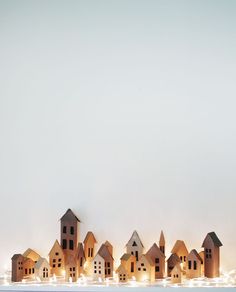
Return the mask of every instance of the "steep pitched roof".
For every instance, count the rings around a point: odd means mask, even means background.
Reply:
[[[78,243],[78,258],[82,258],[80,257],[85,258],[85,255],[83,245],[82,243]]]
[[[53,245],[49,253],[49,256],[51,254],[56,247],[58,247],[63,254],[63,250],[59,242],[57,241],[59,240],[56,240]]]
[[[44,265],[49,266],[49,265],[48,261],[44,258],[40,257],[36,264],[35,265],[35,269],[39,269]]]
[[[161,246],[165,245],[165,239],[163,231],[161,231],[159,242],[159,246]]]
[[[102,244],[100,248],[101,249],[99,249],[97,254],[98,254],[103,258],[104,258],[105,261],[109,261],[114,259],[113,258],[110,252],[109,251],[108,247],[104,244]]]
[[[208,233],[203,242],[202,247],[205,247],[206,242],[209,237],[210,237],[214,245],[214,246],[219,247],[223,246],[223,245],[217,236],[215,232],[211,232],[209,233]]]
[[[81,222],[71,209],[68,209],[66,212],[60,219],[61,220],[65,219],[66,217],[70,217],[71,216],[75,218],[78,222]]]
[[[93,239],[91,240],[95,243],[97,243],[96,239],[93,233],[94,232],[88,231],[85,238],[83,242],[85,244],[89,239]]]
[[[193,249],[193,251],[192,249],[188,256],[192,254],[202,263],[202,259],[199,254],[196,250],[197,249]]]
[[[135,230],[132,235],[130,239],[126,245],[126,246],[128,245],[132,245],[132,242],[135,242],[137,245],[137,241],[142,247],[144,247],[140,238],[136,230]]]
[[[154,259],[158,256],[160,256],[165,258],[165,256],[158,246],[157,245],[155,242],[147,252],[146,254],[153,260],[156,260]]]
[[[171,272],[171,275],[177,272],[177,273],[180,272],[181,272],[182,274],[183,270],[181,267],[180,263],[177,263],[174,267]]]
[[[180,259],[177,254],[171,254],[169,258],[168,257],[167,262],[172,262],[170,261],[178,263],[179,262],[180,263],[181,262]]]
[[[186,254],[188,254],[188,251],[186,246],[183,240],[177,240],[173,248],[172,249],[171,253],[173,254],[175,253],[177,254],[180,248],[181,248],[185,249]]]
[[[116,271],[116,273],[128,274],[127,273],[127,271],[124,266],[120,264]]]
[[[121,258],[119,259],[125,261],[126,261],[130,260],[128,259],[133,255],[129,254],[125,253],[126,254],[123,254]]]
[[[145,254],[144,254],[140,257],[139,261],[141,261],[142,258],[145,258],[150,265],[153,266],[155,265],[155,263],[149,255]]]

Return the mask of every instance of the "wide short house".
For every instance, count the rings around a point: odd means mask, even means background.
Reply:
[[[187,257],[186,273],[186,277],[190,279],[195,278],[201,277],[201,270],[202,260],[200,256],[196,250],[194,248],[189,254]]]
[[[202,246],[204,249],[204,269],[205,277],[212,278],[219,277],[220,275],[220,248],[222,245],[221,241],[219,239],[215,233],[216,232],[209,232],[203,242]]]
[[[177,240],[171,252],[172,254],[176,254],[180,259],[181,263],[183,263],[183,269],[187,268],[186,267],[186,265],[187,257],[189,253],[185,244],[184,241],[180,240]]]
[[[144,247],[140,238],[137,232],[138,231],[134,231],[130,239],[126,245],[126,253],[129,254],[134,255],[136,258],[136,260],[137,262],[143,253]]]
[[[50,277],[50,266],[48,262],[45,258],[39,258],[39,259],[35,265],[35,274],[36,278],[40,279],[42,281],[48,281]]]
[[[155,279],[162,279],[165,275],[165,256],[155,242],[146,254],[152,261],[155,267]]]
[[[172,270],[171,273],[171,283],[174,284],[178,284],[182,283],[182,277],[183,271],[181,267],[181,264],[179,263],[178,262]]]
[[[167,276],[170,277],[171,277],[171,273],[173,269],[175,266],[176,265],[179,263],[181,263],[180,259],[177,254],[171,254],[167,261]]]
[[[155,265],[151,258],[145,254],[143,255],[142,255],[137,263],[137,268],[136,277],[137,281],[147,281],[151,282],[155,281]]]
[[[135,277],[136,273],[136,257],[133,255],[129,254],[125,254],[120,258],[121,262],[121,265],[126,269],[127,273],[127,275],[128,279],[132,279],[130,278]]]
[[[123,282],[127,282],[129,278],[128,272],[125,267],[121,264],[117,269],[116,272],[118,276],[118,281],[122,283]]]
[[[110,243],[106,242],[101,246],[93,260],[92,264],[93,268],[93,277],[96,279],[100,278],[103,279],[108,278],[113,276],[113,264],[114,260],[111,253],[112,251],[112,249]]]
[[[59,276],[63,276],[64,275],[65,265],[64,254],[61,246],[58,241],[57,239],[49,253],[49,261],[51,269],[51,275]]]

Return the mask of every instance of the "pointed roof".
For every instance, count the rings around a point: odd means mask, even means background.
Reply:
[[[63,250],[59,242],[57,241],[59,240],[56,240],[53,245],[49,253],[49,256],[51,254],[56,247],[58,247],[58,249],[60,249],[63,254]]]
[[[139,263],[143,257],[144,258],[145,258],[150,265],[153,266],[155,265],[155,263],[152,259],[148,254],[142,254],[139,260]]]
[[[167,262],[171,262],[170,261],[178,263],[177,262],[181,263],[179,262],[181,262],[180,259],[177,254],[171,254],[169,258],[168,257]]]
[[[125,261],[126,261],[130,260],[128,259],[133,255],[126,253],[124,254],[123,254],[121,258],[119,259]]]
[[[197,249],[195,249],[191,250],[191,251],[188,256],[189,257],[192,253],[195,257],[196,258],[202,263],[202,259],[199,254],[196,250]]]
[[[69,217],[73,217],[79,222],[81,222],[71,209],[68,209],[64,215],[59,219],[61,220],[66,219],[67,217],[71,218]]]
[[[122,264],[120,264],[116,271],[116,273],[118,273],[127,274],[127,270],[125,268]]]
[[[172,249],[171,253],[175,254],[174,253],[178,254],[179,249],[181,248],[185,249],[185,253],[188,254],[188,251],[186,246],[183,240],[177,240],[173,248]]]
[[[159,242],[159,246],[164,246],[165,244],[165,239],[163,231],[161,231]]]
[[[78,258],[82,258],[80,257],[85,258],[84,247],[83,249],[83,245],[80,241],[80,243],[78,243]]]
[[[137,241],[142,247],[144,247],[140,238],[136,230],[135,230],[132,235],[130,239],[126,245],[126,246],[129,245],[133,245],[133,243],[134,241],[137,245]]]
[[[202,247],[205,247],[208,237],[209,238],[211,239],[214,245],[214,246],[219,247],[223,246],[223,245],[217,236],[215,232],[211,232],[209,233],[208,233],[203,242]]]
[[[93,239],[91,240],[95,243],[97,243],[96,239],[93,233],[94,232],[88,231],[85,238],[83,242],[85,244],[89,239]]]
[[[109,247],[104,244],[102,244],[100,248],[101,249],[99,249],[97,254],[99,254],[105,261],[114,260],[108,248]]]
[[[158,246],[156,245],[158,244],[154,243],[147,252],[146,254],[153,260],[155,261],[155,258],[158,256],[164,257],[165,259],[165,256]]]
[[[49,265],[48,261],[44,258],[40,257],[36,264],[35,265],[35,269],[40,269],[45,263],[47,267],[48,265],[49,267]]]
[[[180,264],[181,263],[177,263],[174,267],[171,272],[171,276],[173,273],[180,272],[181,272],[182,274],[183,270]]]

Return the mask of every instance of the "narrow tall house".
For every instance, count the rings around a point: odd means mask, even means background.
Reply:
[[[188,251],[184,242],[185,241],[179,240],[177,240],[171,252],[172,254],[176,254],[180,259],[181,263],[183,263],[183,267],[185,270],[186,266],[186,262],[188,254]]]
[[[19,254],[14,254],[12,258],[12,278],[11,276],[12,282],[18,282],[22,281],[24,272],[23,269],[23,263],[24,259],[25,259],[23,255]]]
[[[80,243],[78,245],[78,258],[77,256],[78,262],[78,276],[80,277],[84,272],[85,256],[83,245],[84,244]]]
[[[163,254],[165,255],[165,239],[163,231],[161,231],[159,242],[159,247]]]
[[[137,262],[143,253],[144,247],[137,232],[138,231],[134,231],[130,239],[126,245],[126,249],[128,254],[134,255],[136,258],[136,260]]]
[[[65,263],[64,254],[61,246],[58,241],[57,239],[49,253],[49,261],[51,269],[51,275],[59,276],[63,276],[65,268]]]
[[[173,269],[178,263],[180,264],[181,262],[179,257],[175,254],[171,254],[167,261],[167,276],[170,277],[171,277],[171,273]]]
[[[202,245],[204,249],[204,262],[205,266],[204,269],[205,277],[209,278],[213,278],[221,276],[220,275],[220,248],[222,245],[221,241],[219,239],[215,233],[216,232],[212,232],[208,233]]]
[[[83,242],[84,244],[84,249],[85,257],[87,262],[91,262],[93,260],[95,253],[95,245],[97,242],[95,237],[93,233],[94,232],[88,231],[90,232],[87,232],[86,236]]]
[[[154,263],[155,269],[155,279],[160,279],[164,278],[165,274],[165,256],[155,242],[146,254],[152,261]]]
[[[202,260],[200,256],[196,250],[194,248],[189,254],[187,257],[186,275],[186,277],[190,279],[195,278],[201,277],[201,270]]]
[[[130,279],[136,275],[136,257],[133,255],[129,254],[125,254],[120,258],[121,262],[121,266],[123,266],[125,268],[128,280],[129,279]]]

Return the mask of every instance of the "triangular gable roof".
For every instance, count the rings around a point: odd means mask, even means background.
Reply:
[[[63,254],[63,250],[59,242],[57,241],[59,240],[56,240],[53,245],[49,253],[49,255],[52,253],[55,247],[58,247],[61,251]]]
[[[165,257],[165,256],[158,246],[157,245],[155,242],[147,252],[146,254],[153,260],[154,257],[159,256],[166,258]]]
[[[103,258],[104,258],[105,261],[114,260],[112,256],[109,251],[108,247],[104,244],[102,244],[100,248],[101,249],[99,249],[97,254],[98,254]]]
[[[219,247],[223,246],[223,245],[217,236],[215,232],[212,232],[208,233],[203,242],[202,247],[205,247],[206,242],[208,238],[209,237],[210,237],[214,245],[214,246]]]
[[[180,259],[177,254],[171,254],[169,258],[168,257],[167,262],[171,262],[169,261],[175,262],[179,262],[180,263],[181,262]]]
[[[121,258],[119,259],[125,261],[126,261],[130,260],[128,259],[133,255],[129,254],[125,253],[126,254],[123,254]]]
[[[44,265],[45,262],[46,266],[50,266],[49,265],[48,261],[44,258],[40,257],[40,258],[35,265],[35,269],[40,269],[40,267]]]
[[[83,245],[82,243],[78,243],[78,258],[83,257],[81,258],[85,258],[85,255]]]
[[[83,242],[84,244],[91,238],[92,239],[94,243],[98,243],[97,242],[95,237],[93,233],[94,232],[88,231],[85,238]]]
[[[180,272],[181,272],[182,274],[183,270],[181,267],[180,263],[177,263],[174,267],[171,272],[171,276],[173,273]]]
[[[183,247],[185,250],[186,254],[188,254],[188,251],[186,246],[183,240],[177,240],[173,248],[172,249],[171,253],[173,254],[175,253],[177,254],[180,248]]]
[[[193,254],[202,264],[202,259],[196,250],[197,249],[193,249],[193,251],[192,249],[188,256],[191,254]]]
[[[159,242],[160,247],[161,245],[165,245],[165,239],[163,231],[161,231]]]
[[[126,270],[124,266],[120,264],[116,271],[116,273],[120,273],[125,274],[123,273],[127,274],[128,271]]]
[[[136,241],[135,242],[137,243],[138,241],[139,245],[142,245],[140,246],[144,247],[140,238],[136,230],[135,230],[132,235],[130,239],[126,245],[126,246],[131,244],[132,246],[132,242]]]
[[[140,261],[143,259],[141,258],[145,258],[150,265],[153,266],[155,265],[155,263],[151,258],[149,255],[145,254],[141,255],[141,256],[139,260]]]
[[[61,220],[65,219],[67,216],[71,216],[75,218],[78,222],[81,222],[71,209],[68,209],[66,212],[60,219]]]

